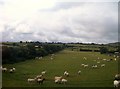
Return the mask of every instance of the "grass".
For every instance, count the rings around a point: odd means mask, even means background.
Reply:
[[[2,78],[3,83],[3,87],[113,87],[113,85],[114,75],[118,72],[118,68],[117,61],[112,61],[108,62],[101,60],[100,61],[101,63],[97,65],[99,66],[103,63],[107,65],[103,68],[99,67],[96,69],[92,69],[90,66],[93,64],[98,64],[92,60],[96,60],[98,57],[102,59],[104,58],[109,59],[114,57],[101,54],[97,52],[82,52],[66,50],[64,50],[55,54],[56,55],[53,60],[50,59],[50,55],[45,57],[44,56],[42,60],[32,59],[34,60],[28,60],[23,62],[12,64],[7,64],[2,66],[9,68],[14,67],[16,68],[16,72],[12,74],[11,74],[8,72],[3,73]],[[28,78],[34,78],[35,76],[40,74],[43,69],[47,70],[47,72],[45,76],[46,80],[43,85],[40,85],[36,83],[29,84],[27,81]],[[62,76],[65,70],[67,70],[71,76],[67,77],[64,76],[68,81],[68,82],[66,85],[62,84],[55,84],[54,81],[54,77],[55,75]],[[90,67],[86,68],[81,67],[82,62],[83,63],[89,64],[89,66]],[[77,71],[80,70],[82,71],[81,75],[79,75],[78,76]],[[83,57],[87,57],[87,60],[83,60]]]

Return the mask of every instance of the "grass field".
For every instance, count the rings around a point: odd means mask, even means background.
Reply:
[[[113,87],[113,85],[114,75],[118,72],[118,68],[117,61],[112,61],[108,62],[106,61],[100,60],[100,64],[98,64],[96,63],[98,62],[92,60],[97,60],[98,56],[101,59],[109,59],[114,57],[110,56],[98,53],[99,52],[85,52],[71,51],[66,49],[64,50],[59,52],[55,54],[55,56],[53,60],[50,59],[51,55],[44,57],[40,60],[37,59],[29,60],[23,62],[12,64],[7,64],[2,66],[9,68],[14,67],[16,68],[16,72],[14,73],[12,73],[6,72],[2,74],[2,86],[5,87]],[[28,78],[33,78],[41,73],[42,70],[47,70],[47,72],[45,76],[46,80],[45,80],[44,84],[40,85],[36,83],[31,83],[30,85],[27,81]],[[56,75],[61,76],[61,75],[67,79],[68,80],[67,84],[55,84],[54,81],[54,76]],[[69,72],[70,76],[68,77],[63,76],[63,74],[66,69]],[[94,64],[97,64],[99,66],[97,69],[93,69],[90,67]],[[82,63],[90,65],[87,67],[89,68],[85,68],[81,67],[81,65]],[[78,70],[82,70],[81,75],[79,75],[77,74]],[[104,63],[106,66],[101,68],[100,65]],[[83,57],[86,57],[87,59],[88,60],[84,60]]]

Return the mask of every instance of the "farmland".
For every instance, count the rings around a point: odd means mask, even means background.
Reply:
[[[42,59],[37,59],[27,60],[22,62],[11,64],[4,64],[3,66],[8,68],[15,67],[16,69],[15,73],[11,73],[7,72],[3,73],[2,78],[3,87],[113,87],[113,82],[115,74],[119,73],[118,72],[118,58],[117,61],[113,60],[108,62],[109,61],[104,61],[101,59],[114,59],[114,57],[113,56],[109,56],[106,54],[101,54],[98,52],[82,52],[75,50],[72,51],[70,48],[67,48],[59,52],[55,53],[55,55],[53,58],[53,60],[49,59],[51,58],[51,55],[44,56]],[[28,83],[27,80],[29,78],[33,78],[41,73],[42,70],[46,70],[47,72],[44,77],[46,79],[42,85],[40,85],[37,83]],[[64,78],[68,80],[67,84],[55,84],[54,82],[54,78],[56,75],[59,76],[63,76]],[[69,72],[70,76],[68,77],[64,76],[63,74],[66,69]],[[80,65],[84,63],[90,65],[86,68],[84,68]],[[98,68],[94,69],[90,67],[94,64],[98,65]],[[81,70],[81,74],[79,75],[77,74],[78,70]],[[100,67],[101,64],[105,64],[107,66],[103,67]],[[96,64],[98,63],[96,62],[100,60],[100,64]],[[86,56],[87,60],[82,59]],[[98,60],[98,57],[101,58]]]

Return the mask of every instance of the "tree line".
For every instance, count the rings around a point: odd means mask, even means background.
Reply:
[[[39,57],[49,55],[47,54],[52,54],[61,50],[65,48],[65,45],[61,44],[57,45],[59,44],[47,44],[33,43],[29,43],[23,44],[25,43],[16,44],[18,43],[14,43],[11,45],[3,45],[2,48],[2,63],[5,64],[10,63],[14,63],[27,60],[34,59],[35,57]]]

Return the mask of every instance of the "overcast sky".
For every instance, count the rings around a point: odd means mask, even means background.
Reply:
[[[58,0],[0,0],[0,33],[2,33],[2,41],[30,41],[55,42],[85,42],[102,43],[106,43],[117,42],[118,40],[118,4],[117,0],[108,0],[111,1],[105,0],[103,2],[100,0],[102,2],[95,2],[98,0],[87,0],[83,2],[77,0],[71,1],[73,0],[66,0],[66,2],[65,2]]]

